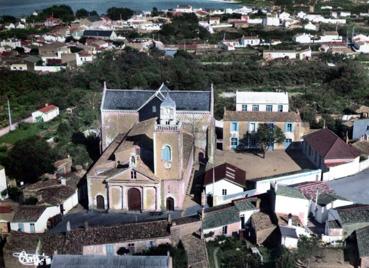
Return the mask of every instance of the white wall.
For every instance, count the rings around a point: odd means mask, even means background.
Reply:
[[[38,66],[36,65],[34,69],[35,71],[44,72],[59,72],[63,69],[65,69],[65,66]]]
[[[35,227],[35,232],[37,233],[41,233],[46,232],[48,219],[57,215],[60,214],[60,207],[58,206],[53,206],[51,207],[47,207],[41,215],[35,223],[34,221]],[[12,231],[17,231],[19,228],[19,222],[11,222],[10,226]],[[31,232],[30,224],[33,222],[24,222],[24,232],[29,233]]]
[[[5,168],[2,168],[0,165],[0,193],[6,189],[7,189],[7,181],[5,172]]]
[[[290,214],[290,213],[293,215],[298,216],[301,221],[304,225],[307,225],[308,221],[309,207],[309,200],[305,199],[294,198],[285,196],[278,195],[276,196],[275,205],[275,213]]]
[[[213,184],[213,183],[206,185],[205,190],[206,195],[221,196],[223,196],[222,191],[224,189],[228,190],[227,191],[227,195],[238,194],[236,193],[241,193],[245,190],[243,188],[238,185],[237,185],[226,180],[223,179],[218,181]],[[214,188],[213,186],[214,184]],[[213,191],[214,189],[214,193]]]
[[[297,248],[298,240],[297,238],[288,237],[284,237],[282,236],[281,240],[281,244],[285,246],[286,248],[293,249]]]
[[[360,157],[356,157],[352,162],[350,162],[332,167],[330,167],[328,172],[324,172],[323,175],[323,181],[328,181],[348,176],[353,175],[361,171],[360,168],[360,160],[359,162]]]
[[[285,175],[277,176],[272,178],[260,180],[256,182],[256,190],[257,194],[267,193],[266,192],[271,189],[271,184],[291,185],[300,183],[305,182],[320,181],[321,173],[321,169],[316,170],[302,171],[299,173],[289,175]]]
[[[246,103],[237,103],[236,106],[236,111],[243,111],[242,109],[242,105],[246,104],[247,106],[247,111],[252,111],[252,106],[255,105],[259,105],[259,111],[261,112],[266,111],[266,106],[268,105],[272,105],[272,111],[274,112],[278,112],[278,104],[273,103],[263,104],[250,103],[244,102]],[[288,112],[289,106],[285,104],[280,104],[283,105],[283,112]]]
[[[77,205],[78,205],[78,190],[76,189],[75,193],[63,202],[64,213],[67,213],[73,208]]]

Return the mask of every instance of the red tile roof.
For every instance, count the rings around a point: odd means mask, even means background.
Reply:
[[[295,186],[298,190],[304,194],[308,199],[312,199],[315,200],[317,192],[318,190],[320,194],[323,193],[331,193],[334,191],[330,187],[326,182],[305,182]]]
[[[52,111],[53,110],[57,109],[58,107],[54,105],[50,104],[52,105],[47,105],[44,107],[38,110],[39,111],[43,113],[48,113]]]
[[[361,155],[357,149],[350,145],[345,143],[345,142],[329,129],[326,128],[309,134],[304,137],[304,142],[308,143],[312,148],[314,150],[318,152],[320,156],[326,159],[353,159]]]
[[[214,177],[215,182],[224,179],[242,186],[245,186],[246,178],[246,173],[245,171],[234,166],[228,163],[223,164],[215,167],[214,172]],[[213,180],[213,169],[209,169],[205,174],[204,181],[204,185],[212,184]]]

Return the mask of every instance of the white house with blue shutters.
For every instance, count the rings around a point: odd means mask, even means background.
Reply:
[[[289,100],[287,92],[260,92],[240,91],[236,91],[236,111],[261,112],[289,112]]]

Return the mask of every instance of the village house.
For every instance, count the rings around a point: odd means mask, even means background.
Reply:
[[[18,208],[19,204],[19,203],[12,201],[8,199],[0,202],[0,233],[2,236],[6,235],[11,231],[10,224],[11,223]]]
[[[354,140],[365,141],[369,140],[369,119],[359,119],[361,120],[356,120],[353,122],[353,126],[352,139]]]
[[[355,167],[359,162],[360,153],[357,149],[350,145],[346,143],[334,133],[330,129],[325,128],[309,134],[303,137],[303,152],[308,159],[317,167],[325,171],[331,168],[344,164],[351,163],[352,165],[351,169],[357,170],[357,167]],[[341,170],[336,172],[343,172]]]
[[[277,14],[273,15],[268,15],[264,18],[263,19],[263,25],[266,26],[279,27],[280,25],[280,20]]]
[[[306,44],[313,43],[312,38],[313,37],[309,34],[303,33],[302,34],[298,34],[294,36],[294,41],[297,43]]]
[[[207,198],[211,198],[212,203],[213,207],[218,205],[218,199],[222,199],[223,197],[230,196],[244,192],[246,185],[246,172],[243,170],[232,165],[228,163],[224,163],[209,170],[205,173],[203,184],[205,188],[205,194]]]
[[[108,30],[85,30],[82,37],[95,39],[110,40],[116,40],[117,38],[117,34],[114,32],[116,31]]]
[[[61,59],[62,54],[68,53],[67,54],[71,53],[70,49],[66,44],[57,42],[55,42],[53,43],[44,45],[39,47],[39,54],[43,62],[47,62],[50,59]]]
[[[289,112],[289,103],[288,92],[262,92],[240,91],[236,91],[236,111],[269,112]]]
[[[294,249],[298,248],[298,242],[300,238],[300,236],[305,236],[309,237],[310,233],[304,226],[301,222],[299,218],[299,217],[296,216],[291,214],[277,214],[278,222],[279,229],[281,234],[281,245],[285,246],[285,247],[290,249]]]
[[[274,210],[276,214],[296,215],[300,220],[303,225],[306,226],[308,222],[308,219],[310,203],[308,199],[297,189],[293,187],[289,186],[280,185],[276,185],[274,188],[275,195]]]
[[[230,204],[223,205],[206,209],[202,217],[203,222],[202,231],[206,239],[209,240],[215,239],[218,236],[224,235],[225,236],[232,236],[237,235],[241,232],[249,233],[249,228],[251,215],[259,211],[250,200],[246,199],[241,199],[239,200],[235,200]]]
[[[42,233],[47,230],[48,224],[49,219],[59,214],[60,214],[60,208],[57,206],[44,206],[26,205],[22,205],[18,207],[18,208],[10,224],[11,231],[16,231],[30,233]]]
[[[292,112],[253,112],[231,111],[224,111],[223,144],[223,150],[232,150],[237,149],[237,146],[241,144],[249,148],[258,148],[257,133],[259,124],[267,124],[271,127],[278,127],[283,131],[286,138],[282,144],[272,143],[269,146],[271,150],[278,149],[286,149],[294,142],[300,142],[308,127],[301,121],[299,114]]]
[[[342,36],[339,35],[337,31],[327,31],[323,32],[323,35],[321,35],[319,40],[315,40],[315,42],[325,43],[342,42]]]
[[[45,107],[42,108],[32,113],[32,120],[34,123],[39,122],[46,122],[50,121],[55,118],[59,115],[59,108],[56,106],[52,104],[45,104]]]
[[[105,88],[102,103],[102,138],[104,153],[91,169],[87,176],[89,207],[93,209],[103,209],[145,211],[154,211],[182,209],[184,200],[192,172],[194,162],[207,156],[207,133],[212,113],[212,93],[208,91],[171,91],[163,85],[158,91],[144,90],[109,90]],[[210,134],[213,138],[215,134]]]
[[[259,46],[261,41],[259,37],[257,36],[242,36],[242,37],[239,42],[239,45],[237,46],[236,44],[236,47],[241,47],[254,46]]]
[[[300,50],[264,50],[263,53],[263,58],[264,60],[269,61],[279,59],[286,59],[293,60],[297,59],[302,60],[310,59],[312,54],[311,55],[311,50],[309,47],[309,49],[298,51]]]
[[[261,245],[269,241],[274,240],[276,236],[275,236],[278,231],[278,226],[274,223],[273,222],[270,215],[264,212],[256,212],[251,215],[250,222],[250,240],[254,242],[255,244],[260,245]]]

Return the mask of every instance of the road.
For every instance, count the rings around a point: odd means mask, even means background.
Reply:
[[[334,189],[337,194],[343,197],[356,203],[369,204],[369,169],[366,169],[358,174],[340,179],[327,182],[333,190]]]

